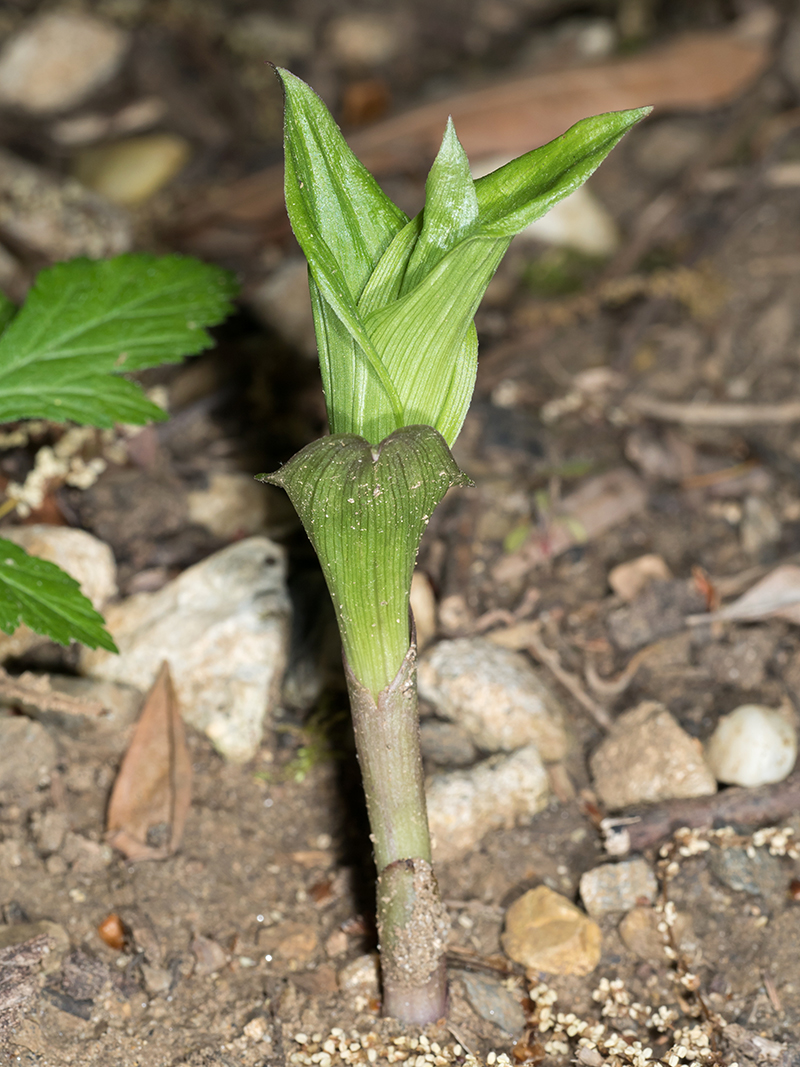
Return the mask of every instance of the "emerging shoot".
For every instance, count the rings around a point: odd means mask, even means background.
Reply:
[[[285,94],[285,183],[287,208],[294,232],[309,264],[309,282],[331,435],[307,446],[275,474],[258,477],[285,487],[319,556],[337,614],[378,873],[378,918],[385,1013],[408,1023],[429,1023],[446,1011],[445,945],[449,924],[433,874],[418,731],[415,646],[409,612],[411,577],[420,540],[432,512],[450,486],[470,484],[449,453],[472,401],[477,365],[477,337],[473,319],[480,301],[513,236],[582,184],[629,128],[650,110],[643,108],[585,119],[559,138],[474,182],[451,120],[427,180],[425,209],[411,221],[389,200],[350,150],[322,101],[298,78],[279,68]]]

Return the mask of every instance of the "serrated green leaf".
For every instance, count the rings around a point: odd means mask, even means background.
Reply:
[[[421,537],[433,511],[450,486],[470,482],[458,468],[442,436],[429,426],[412,426],[397,430],[375,447],[357,435],[335,435],[311,442],[274,475],[258,475],[259,479],[286,488],[320,560],[335,607],[348,663],[361,683],[376,694],[394,678],[409,647],[408,605],[412,572]]]
[[[213,343],[206,328],[221,321],[229,313],[236,283],[228,272],[186,257],[129,254],[103,261],[80,259],[60,263],[41,272],[25,303],[0,337],[0,420],[40,417],[109,426],[115,421],[139,423],[163,416],[135,384],[118,377],[123,373],[178,360],[201,351]]]
[[[101,647],[112,652],[117,652],[116,645],[104,626],[102,617],[80,590],[79,583],[55,564],[30,555],[17,545],[5,539],[0,539],[0,629],[10,635],[22,622],[37,633],[47,636],[64,645],[75,639],[92,648]]]
[[[17,312],[17,307],[4,293],[0,292],[0,335],[5,330]]]

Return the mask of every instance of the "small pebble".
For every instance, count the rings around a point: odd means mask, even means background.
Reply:
[[[666,563],[661,556],[654,554],[647,554],[624,563],[619,564],[610,571],[608,578],[609,584],[613,592],[622,600],[630,603],[652,580],[669,581],[672,576]]]
[[[502,944],[507,956],[531,970],[554,974],[583,976],[590,973],[597,965],[601,956],[602,936],[598,925],[564,897],[544,885],[528,891],[511,905],[506,914],[506,929],[502,937]]]
[[[591,757],[590,764],[596,790],[607,809],[616,810],[641,803],[650,803],[675,798],[684,798],[710,795],[716,792],[717,786],[713,775],[704,760],[700,743],[685,732],[664,706],[656,702],[646,702],[618,716],[607,736]]]
[[[535,746],[529,745],[506,757],[493,757],[478,764],[466,771],[451,771],[431,776],[426,785],[427,804],[435,861],[446,862],[457,859],[472,850],[489,831],[500,829],[509,829],[519,823],[529,822],[536,813],[546,806],[549,795],[548,777]]]
[[[741,706],[720,720],[706,747],[706,760],[719,782],[751,787],[783,781],[793,769],[797,754],[797,738],[795,729],[780,711],[759,705],[750,704]]]
[[[496,645],[486,639],[478,637],[441,641],[420,658],[418,678],[420,696],[431,704],[440,716],[458,724],[468,732],[477,746],[487,752],[512,751],[528,744],[535,744],[544,760],[555,761],[563,758],[568,747],[561,704],[522,654]]]
[[[149,198],[179,173],[190,157],[191,147],[185,139],[173,133],[155,133],[81,150],[76,157],[74,167],[75,176],[83,185],[116,204],[127,206],[133,206]]]
[[[652,903],[655,898],[658,886],[656,878],[648,863],[641,856],[633,859],[615,863],[603,864],[583,874],[580,881],[580,894],[587,911],[591,916],[596,918],[607,913],[628,911],[638,904]]]
[[[379,958],[377,953],[370,953],[359,956],[349,963],[338,972],[338,982],[340,990],[367,995],[377,995],[379,990]]]

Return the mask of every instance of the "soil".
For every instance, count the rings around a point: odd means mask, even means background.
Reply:
[[[799,709],[800,635],[787,620],[684,628],[682,618],[800,554],[800,450],[794,424],[702,425],[637,416],[625,402],[630,393],[674,401],[778,404],[797,395],[800,326],[800,199],[769,174],[800,157],[797,89],[776,50],[770,70],[738,100],[711,111],[663,115],[625,139],[591,184],[622,232],[621,252],[609,262],[531,243],[514,245],[477,315],[482,357],[474,403],[454,453],[476,487],[451,492],[430,523],[418,560],[436,592],[443,637],[502,627],[522,604],[566,669],[613,715],[643,700],[660,700],[692,736],[705,740],[721,715],[746,702]],[[59,750],[55,772],[0,796],[0,904],[7,924],[49,920],[69,934],[53,965],[18,965],[36,981],[4,1021],[5,1063],[46,1067],[219,1067],[352,1062],[464,1063],[468,1049],[484,1062],[568,1063],[537,1027],[543,1001],[538,981],[502,955],[504,910],[525,891],[543,883],[576,900],[581,874],[606,860],[587,760],[603,733],[572,694],[562,692],[574,741],[547,809],[525,826],[488,835],[472,853],[436,870],[452,918],[450,1018],[421,1034],[380,1016],[380,993],[369,957],[348,987],[345,967],[374,950],[374,873],[333,623],[319,571],[291,510],[276,492],[267,531],[288,547],[294,609],[293,662],[275,725],[255,762],[227,765],[202,735],[188,731],[193,770],[192,806],[179,852],[166,861],[129,863],[103,843],[105,806],[126,740],[45,723]],[[218,469],[271,470],[326,429],[318,370],[246,307],[217,332],[217,349],[184,365],[142,375],[172,397],[173,420],[139,435],[127,465],[110,468],[89,490],[59,489],[28,519],[81,525],[113,546],[123,594],[156,587],[227,542],[189,519],[185,496]],[[686,847],[661,889],[682,918],[679,960],[638,957],[621,938],[619,914],[602,918],[603,958],[590,976],[543,978],[558,995],[557,1010],[634,1031],[657,1057],[673,1040],[633,1020],[623,1001],[674,1009],[673,1026],[693,1026],[716,1013],[741,1030],[715,1028],[707,1063],[760,1063],[757,1038],[775,1063],[800,1063],[800,914],[797,860],[755,849],[747,826],[733,873],[725,850]],[[222,24],[257,4],[103,2],[90,7],[136,33],[140,72],[114,86],[114,107],[135,96],[149,77],[170,100],[172,128],[195,139],[195,160],[179,181],[135,212],[139,248],[201,251],[251,280],[295,251],[284,225],[254,249],[191,217],[186,204],[280,159],[280,98],[263,62],[221,46]],[[414,41],[377,71],[348,68],[327,35],[338,7],[319,0],[294,0],[274,12],[309,29],[317,44],[292,67],[317,86],[351,124],[535,65],[552,70],[579,61],[569,42],[589,18],[623,33],[619,48],[640,47],[689,28],[724,29],[741,11],[724,3],[399,3],[388,5]],[[637,471],[647,486],[647,507],[589,540],[534,564],[519,549],[537,530],[546,544],[557,502],[587,481],[621,465]],[[627,623],[607,581],[611,567],[646,553],[660,554],[677,580],[668,597]],[[38,126],[3,120],[6,146],[59,174],[70,164]],[[521,1005],[529,1024],[513,1034],[494,1023],[469,982],[475,974]],[[616,677],[638,648],[654,647],[626,690],[613,698],[591,693],[584,670]],[[50,647],[9,668],[73,672],[75,656]],[[18,481],[32,463],[32,450],[4,452],[2,474]],[[390,190],[418,203],[424,174],[397,175]],[[666,195],[675,198],[663,224],[644,230],[645,209]],[[2,11],[4,32],[24,22],[38,5],[22,2]],[[734,186],[721,194],[702,175],[736,167]],[[659,156],[656,136],[672,145],[702,145],[677,168],[678,146]],[[114,948],[97,928],[115,914],[122,925]],[[636,9],[642,17],[638,39],[623,37]],[[614,296],[613,281],[634,278],[630,296]]]

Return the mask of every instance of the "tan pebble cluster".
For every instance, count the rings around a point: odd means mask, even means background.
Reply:
[[[423,1034],[418,1037],[398,1036],[384,1040],[372,1032],[365,1034],[353,1031],[349,1035],[341,1028],[335,1027],[326,1038],[318,1033],[309,1036],[304,1033],[294,1034],[294,1041],[300,1048],[288,1056],[288,1064],[306,1067],[338,1067],[342,1065],[371,1064],[403,1064],[407,1067],[447,1067],[454,1065],[461,1067],[483,1067],[482,1061],[458,1044],[441,1045]],[[511,1062],[506,1053],[488,1052],[485,1063],[490,1067],[507,1067]]]

